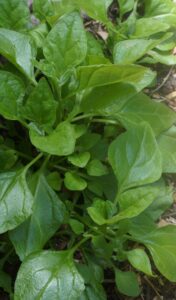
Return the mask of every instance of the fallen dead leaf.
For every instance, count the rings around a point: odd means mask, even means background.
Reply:
[[[172,100],[176,99],[176,91],[174,91],[172,92],[167,95],[166,96],[167,99]]]
[[[106,41],[108,37],[108,33],[105,31],[104,31],[101,30],[97,32],[100,37],[105,41]]]
[[[161,219],[158,224],[158,226],[159,228],[164,227],[168,225],[168,222],[166,220],[162,219]]]
[[[172,55],[176,55],[176,47],[175,46],[172,53],[174,54]]]

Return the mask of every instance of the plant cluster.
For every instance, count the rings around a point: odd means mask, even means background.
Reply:
[[[159,228],[157,222],[162,214],[173,204],[172,189],[166,182],[165,173],[176,173],[176,114],[163,103],[158,103],[145,94],[144,89],[155,85],[156,73],[149,68],[152,64],[161,63],[172,65],[176,62],[176,57],[171,53],[175,46],[176,6],[171,0],[149,0],[143,1],[127,0],[118,0],[117,18],[113,22],[108,17],[108,10],[113,0],[33,0],[33,13],[38,21],[31,16],[26,0],[0,0],[0,52],[1,56],[0,75],[0,229],[0,286],[14,300],[59,300],[104,300],[108,298],[103,287],[105,270],[109,269],[113,272],[116,285],[119,292],[128,296],[136,297],[141,293],[137,273],[142,272],[148,276],[157,276],[157,270],[170,281],[176,282],[176,228],[173,224]],[[85,29],[83,22],[83,14],[100,22],[108,33],[108,38],[104,41]],[[6,264],[15,262],[14,250],[21,261],[13,289],[13,278],[6,271]]]

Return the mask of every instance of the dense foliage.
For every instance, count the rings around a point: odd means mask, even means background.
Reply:
[[[176,60],[172,50],[175,46],[176,6],[171,0],[119,1],[116,21],[109,20],[107,12],[113,0],[33,0],[33,13],[39,21],[36,26],[31,20],[31,15],[26,0],[0,0],[0,52],[1,56],[0,75],[0,168],[0,287],[16,300],[52,299],[69,300],[107,300],[106,292],[103,287],[104,277],[104,270],[109,269],[113,272],[117,288],[123,294],[134,297],[141,293],[137,275],[140,271],[149,276],[156,276],[156,269],[170,281],[176,282],[176,227],[171,225],[160,228],[156,224],[160,216],[173,204],[172,188],[166,184],[165,173],[176,173],[176,114],[164,104],[156,102],[142,91],[147,87],[154,86],[156,82],[156,74],[151,68],[152,64],[161,63],[172,65]],[[83,13],[102,23],[108,34],[108,38],[103,40],[86,30],[83,24]],[[15,251],[21,262],[13,290],[14,279],[6,271],[7,263],[16,264]]]

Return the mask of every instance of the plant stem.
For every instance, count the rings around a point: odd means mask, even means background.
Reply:
[[[52,166],[52,167],[61,171],[66,172],[70,170],[66,168],[61,166],[56,165]]]
[[[72,122],[78,121],[86,118],[90,118],[93,117],[93,114],[87,114],[83,115],[76,117],[72,119]]]
[[[47,155],[40,169],[40,171],[43,171],[45,168],[51,157],[51,155]]]
[[[43,155],[43,153],[41,153],[35,157],[26,167],[26,171],[27,170],[40,159]]]
[[[94,122],[99,123],[103,123],[115,125],[119,124],[118,121],[114,120],[104,119],[98,118],[94,118],[96,119],[92,119],[91,122],[93,123]]]
[[[120,123],[116,120],[111,120],[103,118],[95,118],[91,120],[92,124],[93,122],[102,123],[111,124],[116,125]],[[72,118],[72,122],[78,121],[86,118],[92,118],[95,116],[92,114],[86,114],[84,115],[83,115],[76,117],[73,119]]]
[[[90,239],[90,237],[86,237],[84,238],[80,241],[71,249],[72,253],[73,253],[84,243],[89,239]]]
[[[25,121],[21,120],[18,122],[20,122],[22,126],[28,129],[29,129],[29,127],[27,123]]]

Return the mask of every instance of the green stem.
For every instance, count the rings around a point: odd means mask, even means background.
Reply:
[[[86,237],[84,238],[75,245],[71,250],[72,254],[73,253],[84,243],[89,239],[90,239],[90,237]]]
[[[111,237],[107,234],[106,233],[106,232],[102,232],[99,228],[97,227],[98,228],[91,226],[93,225],[87,224],[84,220],[84,218],[80,216],[76,213],[74,212],[73,216],[86,226],[89,227],[91,231],[96,232],[94,233],[102,235],[101,234],[103,233],[104,237],[105,237],[109,240],[112,241],[116,235],[115,232],[111,231],[110,234],[112,235],[113,232],[113,236]]]
[[[91,119],[92,124],[93,122],[102,123],[111,124],[116,125],[120,123],[116,120],[111,120],[103,118],[93,118],[95,119]],[[73,119],[72,118],[72,122],[78,121],[84,119],[88,118],[92,118],[95,116],[92,114],[87,114],[83,115],[76,117]]]
[[[78,121],[86,118],[90,118],[93,117],[93,114],[87,114],[83,115],[76,117],[72,119],[72,122]]]
[[[52,166],[52,167],[61,171],[66,172],[70,170],[66,168],[61,166],[56,165]]]
[[[35,157],[26,167],[26,171],[27,170],[40,159],[43,155],[43,153],[41,153]]]
[[[18,122],[20,122],[22,126],[28,129],[29,129],[29,127],[27,123],[25,121],[21,120]]]
[[[114,202],[116,204],[117,204],[120,197],[122,193],[122,192],[126,191],[122,188],[124,187],[122,186],[119,188],[118,189],[117,195]]]
[[[119,124],[118,121],[114,120],[103,119],[99,118],[95,118],[91,120],[92,124],[94,122],[99,123],[103,123],[115,125]]]
[[[42,173],[45,168],[51,157],[51,155],[47,155],[40,169],[40,170]]]

